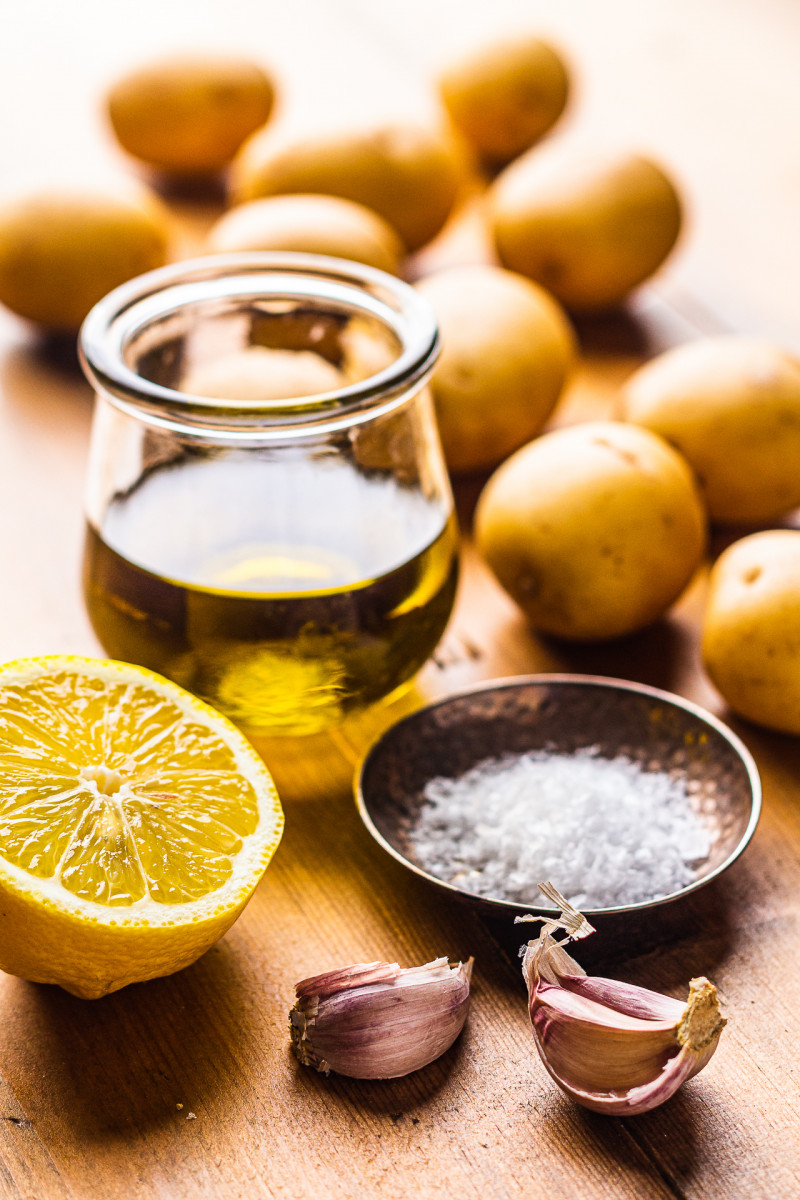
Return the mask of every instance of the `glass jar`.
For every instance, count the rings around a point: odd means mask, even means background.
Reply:
[[[319,256],[258,253],[218,256],[159,269],[118,288],[95,307],[81,330],[81,361],[97,392],[88,475],[84,590],[92,624],[108,655],[152,668],[191,689],[252,733],[315,732],[392,693],[412,678],[440,640],[452,606],[457,574],[457,534],[452,498],[426,382],[439,352],[435,320],[425,301],[402,281],[373,269]]]

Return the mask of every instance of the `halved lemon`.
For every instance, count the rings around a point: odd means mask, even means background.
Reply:
[[[227,930],[245,906],[280,840],[284,818],[271,776],[250,744],[226,718],[176,685],[141,667],[65,655],[15,661],[0,667],[0,968],[33,981],[58,984],[79,997],[98,997],[131,983],[171,973],[192,963]]]

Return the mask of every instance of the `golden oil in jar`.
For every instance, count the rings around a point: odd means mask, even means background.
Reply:
[[[320,461],[304,455],[259,463],[252,455],[183,459],[142,476],[133,489],[115,497],[105,511],[100,528],[88,525],[84,569],[85,594],[92,623],[109,656],[144,664],[191,689],[251,732],[315,733],[396,690],[416,673],[437,644],[451,611],[457,576],[457,530],[449,508],[391,477],[365,473],[344,460]]]

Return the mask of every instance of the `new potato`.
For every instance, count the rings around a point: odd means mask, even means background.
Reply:
[[[526,152],[498,177],[489,193],[489,220],[501,264],[539,282],[572,311],[597,310],[615,306],[660,266],[676,242],[681,225],[681,205],[675,186],[661,168],[644,156],[628,152],[598,154],[572,142],[555,143]]]
[[[636,371],[623,388],[623,409],[626,419],[653,430],[676,446],[692,465],[702,486],[711,519],[718,522],[755,523],[771,521],[800,503],[800,362],[774,344],[760,339],[735,335],[698,340],[664,353]]]
[[[441,329],[443,348],[431,384],[443,448],[448,465],[453,472],[476,471],[494,466],[540,431],[557,401],[574,360],[576,347],[573,331],[560,305],[540,287],[518,275],[496,267],[476,265],[446,269],[419,282],[416,289],[430,301]]]
[[[691,470],[677,452],[651,432],[618,422],[597,421],[562,429],[542,436],[515,453],[489,480],[479,500],[475,524],[477,544],[498,579],[538,630],[564,638],[585,641],[609,639],[634,632],[660,617],[685,588],[700,561],[705,543],[705,514]]]
[[[326,255],[363,263],[391,273],[397,273],[403,249],[399,237],[383,218],[360,204],[334,196],[301,194],[266,197],[237,206],[223,215],[212,228],[208,236],[208,248],[214,252],[235,252],[249,250],[283,250]]]
[[[408,250],[417,249],[438,233],[449,215],[464,178],[465,164],[454,139],[412,123],[321,134],[293,140],[276,137],[269,132],[252,137],[243,147],[234,166],[235,191],[239,202],[269,195],[291,193],[319,193],[347,198],[377,212],[398,232]]]
[[[565,108],[569,90],[569,78],[563,59],[553,47],[538,37],[525,34],[491,43],[456,61],[442,73],[439,83],[443,102],[454,124],[481,156],[491,162],[505,164],[538,141],[554,124]]]
[[[271,80],[259,66],[247,59],[225,55],[208,54],[170,57],[149,63],[125,76],[112,87],[107,98],[108,113],[113,130],[124,149],[134,157],[155,168],[171,173],[191,175],[213,173],[227,166],[245,139],[267,121],[273,107],[274,89]]]
[[[344,377],[338,369],[319,355],[309,350],[296,351],[252,345],[192,368],[181,382],[181,390],[191,395],[253,403],[296,398],[326,393],[344,386]]]
[[[800,734],[800,530],[772,530],[747,536],[731,545],[718,559],[711,573],[702,642],[703,661],[712,681],[734,711],[760,725],[791,734]]]
[[[0,207],[0,301],[17,314],[54,331],[75,332],[91,308],[109,291],[139,274],[164,265],[167,256],[168,234],[167,218],[157,201],[148,195],[129,197],[104,192],[78,191],[52,191],[29,195]]]

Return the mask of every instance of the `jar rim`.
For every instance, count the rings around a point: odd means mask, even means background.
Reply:
[[[284,431],[293,427],[319,432],[396,405],[425,382],[439,356],[440,340],[435,316],[427,300],[401,279],[366,265],[321,255],[277,252],[242,252],[194,258],[153,270],[120,285],[98,302],[85,319],[79,335],[79,354],[86,377],[120,409],[151,423],[202,434]],[[397,338],[401,352],[388,366],[362,380],[309,396],[253,401],[198,396],[154,382],[137,373],[126,361],[126,351],[144,331],[189,305],[218,303],[225,298],[277,301],[290,300],[325,301],[376,319]]]

